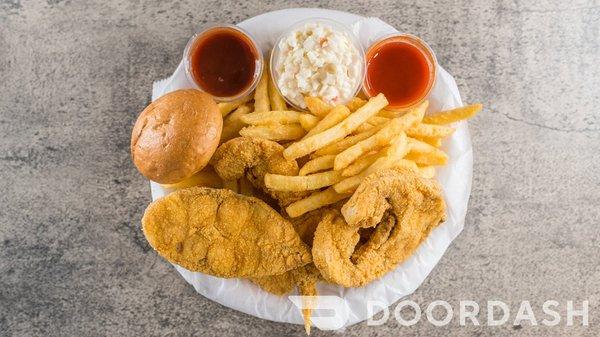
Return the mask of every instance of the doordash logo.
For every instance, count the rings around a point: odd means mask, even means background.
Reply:
[[[589,300],[578,302],[570,301],[562,302],[554,300],[547,300],[540,306],[532,306],[530,302],[526,300],[519,303],[515,310],[511,311],[509,304],[496,300],[489,300],[482,306],[477,302],[470,300],[461,300],[453,306],[448,301],[438,300],[429,303],[424,309],[417,303],[410,300],[402,300],[394,307],[388,307],[385,303],[377,301],[367,301],[368,326],[379,326],[394,318],[400,325],[408,327],[416,324],[425,319],[428,323],[441,328],[456,320],[460,326],[487,326],[491,327],[509,324],[518,326],[522,324],[552,326],[562,325],[569,326],[580,325],[585,327],[589,326]],[[350,308],[349,304],[343,298],[336,296],[289,296],[290,301],[300,310],[308,309],[312,311],[311,318],[312,324],[322,330],[340,330],[349,322],[351,317],[356,315]]]
[[[561,324],[568,326],[579,324],[583,326],[589,326],[589,304],[587,300],[577,303],[570,301],[564,303],[554,300],[547,300],[538,308],[534,309],[529,301],[521,301],[514,315],[506,302],[494,300],[488,301],[485,305],[486,313],[481,315],[479,303],[469,300],[459,301],[456,309],[449,302],[440,300],[433,301],[426,306],[424,311],[416,302],[409,300],[403,300],[396,305],[392,312],[385,304],[375,301],[367,302],[369,319],[366,323],[370,326],[378,326],[384,324],[393,316],[401,326],[411,326],[417,324],[424,317],[431,324],[437,326],[444,326],[457,319],[460,326],[472,325],[499,326],[506,324],[511,324],[516,326],[526,323],[533,326],[541,325],[548,326],[555,326]]]

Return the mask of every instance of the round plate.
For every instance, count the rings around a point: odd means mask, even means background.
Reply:
[[[428,238],[421,244],[413,256],[380,279],[360,288],[348,288],[322,283],[318,284],[318,295],[331,295],[332,301],[327,301],[328,309],[335,309],[336,317],[324,320],[313,319],[316,326],[323,329],[337,329],[363,321],[412,292],[420,285],[435,266],[455,237],[462,231],[470,193],[472,173],[472,150],[467,122],[455,124],[456,130],[452,136],[444,141],[443,149],[449,156],[449,164],[437,170],[436,179],[441,183],[447,205],[447,220],[432,232]],[[241,279],[224,279],[189,271],[175,264],[176,270],[202,295],[223,305],[257,317],[274,321],[303,324],[300,311],[287,296],[280,297],[267,293],[249,281]],[[309,18],[329,18],[348,25],[357,36],[365,48],[380,37],[396,31],[393,27],[376,18],[367,18],[344,12],[319,9],[288,9],[263,14],[244,21],[238,24],[254,35],[263,51],[267,54],[281,32],[294,23]],[[454,79],[440,65],[436,83],[429,98],[430,102],[429,111],[437,111],[462,106],[462,102]],[[167,92],[192,86],[181,76],[182,70],[181,64],[170,78],[155,83],[153,89],[153,100]],[[151,181],[152,196],[154,200],[170,192]]]

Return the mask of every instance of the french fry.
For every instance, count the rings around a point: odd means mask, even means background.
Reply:
[[[408,137],[408,141],[410,146],[410,152],[417,153],[426,153],[438,151],[442,152],[441,151],[435,147],[423,141],[410,137]]]
[[[389,122],[390,122],[390,118],[383,117],[377,116],[373,116],[367,120],[367,124],[368,123],[374,126],[379,125],[385,124]]]
[[[242,116],[241,119],[244,123],[252,125],[261,125],[275,123],[288,124],[299,123],[299,118],[302,113],[295,111],[284,111],[277,111],[255,112]]]
[[[404,111],[394,111],[383,109],[376,115],[378,116],[388,118],[396,118],[401,116],[406,112]]]
[[[391,157],[401,159],[411,150],[410,146],[409,139],[403,131],[402,133],[392,139],[388,147],[384,148],[386,157]]]
[[[304,176],[289,176],[267,173],[264,178],[265,186],[270,189],[278,191],[288,191],[297,192],[314,190],[333,185],[342,179],[341,173],[337,171],[328,171]]]
[[[350,177],[358,174],[363,171],[375,162],[379,157],[385,156],[388,148],[376,152],[372,152],[358,159],[342,171],[342,176],[346,177]]]
[[[317,125],[312,128],[305,137],[308,137],[326,130],[334,126],[346,118],[350,115],[350,111],[347,107],[342,105],[338,105],[329,111],[329,112],[323,119],[319,121]]]
[[[354,176],[346,178],[337,183],[332,187],[335,192],[338,193],[342,194],[347,193],[351,193],[355,191],[366,176],[365,175],[361,173],[361,174]]]
[[[228,115],[228,114],[236,109],[240,106],[246,103],[252,99],[251,95],[244,97],[234,101],[218,103],[219,110],[223,118],[224,117]]]
[[[362,124],[355,130],[354,130],[353,134],[357,134],[366,132],[372,129],[374,126],[366,122]]]
[[[397,130],[385,127],[374,135],[350,147],[337,155],[334,161],[334,170],[342,170],[359,158],[370,151],[377,149],[390,144],[392,138],[398,136],[402,137],[405,144],[407,143],[405,134],[400,129],[399,134],[395,133]]]
[[[272,110],[276,110],[280,111],[287,110],[287,106],[285,101],[277,89],[273,80],[269,80],[271,81],[268,81],[268,92],[270,100],[270,107]]]
[[[418,166],[412,161],[405,159],[401,159],[397,161],[392,163],[391,163],[389,167],[391,168],[396,167],[402,167],[410,169],[418,173]]]
[[[410,150],[405,157],[405,159],[414,161],[416,163],[423,166],[428,166],[433,165],[438,166],[447,164],[448,156],[444,152],[439,149],[424,142],[417,140],[413,138],[409,138]]]
[[[354,132],[355,133],[360,133],[368,130],[376,126],[384,124],[390,121],[390,119],[385,117],[373,116],[365,123],[359,126]]]
[[[306,198],[295,202],[286,207],[286,211],[290,217],[294,218],[313,210],[335,203],[346,198],[350,197],[350,194],[339,194],[335,192],[331,187],[327,189],[322,191],[315,192]]]
[[[413,161],[418,164],[423,165],[429,165],[442,166],[446,164],[448,159],[446,154],[441,151],[437,152],[419,153],[410,152],[406,155],[405,159]]]
[[[408,137],[406,137],[404,133],[402,133],[391,140],[391,144],[386,152],[386,157],[387,157],[399,160],[403,158],[407,154],[411,148],[409,142]]]
[[[299,124],[267,124],[269,125],[249,126],[244,128],[240,130],[239,134],[242,136],[251,137],[256,137],[276,141],[294,140],[302,138],[306,132]]]
[[[397,167],[406,167],[412,169],[416,172],[419,172],[417,166],[414,162],[403,159],[399,159],[390,157],[381,157],[374,162],[369,168],[359,174],[342,180],[334,185],[333,188],[337,193],[352,193],[368,175],[388,168]]]
[[[254,98],[255,102],[255,112],[264,112],[270,110],[270,106],[268,90],[268,83],[270,82],[269,75],[268,71],[266,66],[265,66],[262,73],[261,78],[259,81],[255,90]]]
[[[447,124],[466,119],[470,118],[476,115],[482,108],[482,104],[474,104],[454,109],[441,112],[424,117],[423,122],[429,124]]]
[[[432,179],[435,175],[436,171],[434,166],[422,166],[424,167],[419,167],[419,169],[421,176],[425,177],[423,178]]]
[[[304,176],[313,173],[326,170],[333,168],[334,158],[335,160],[335,155],[329,155],[325,156],[317,157],[309,161],[305,164],[302,167],[299,171],[299,176]]]
[[[406,130],[407,135],[411,137],[428,137],[432,138],[439,137],[446,137],[450,135],[454,132],[454,128],[442,125],[424,124],[421,123],[413,126]]]
[[[246,125],[242,122],[241,117],[251,112],[251,108],[248,104],[244,104],[239,106],[236,110],[225,118],[223,122],[223,126],[220,143],[223,143],[238,136],[239,136],[239,131]]]
[[[411,110],[404,115],[400,117],[393,119],[380,130],[372,136],[366,139],[361,141],[345,150],[336,157],[334,164],[334,170],[342,170],[362,155],[372,150],[389,144],[392,139],[421,120],[429,102],[425,101],[423,103]]]
[[[309,137],[293,144],[284,150],[283,154],[286,159],[290,160],[298,158],[311,153],[317,150],[341,139],[348,135],[363,123],[378,112],[378,111],[389,103],[383,94],[379,95],[370,99],[369,102],[338,124],[322,132]]]
[[[323,118],[333,107],[320,99],[316,97],[305,97],[304,99],[308,109],[312,114],[320,118]]]
[[[442,143],[442,138],[436,137],[413,137],[416,139],[438,148],[441,147]]]
[[[408,138],[403,133],[391,140],[391,144],[385,151],[385,155],[378,158],[362,172],[355,176],[347,178],[334,185],[334,189],[339,193],[346,193],[354,191],[365,177],[382,169],[399,166],[408,167],[418,172],[417,165],[413,162],[402,159],[410,149],[408,142]]]
[[[346,104],[347,108],[352,112],[356,111],[357,109],[361,107],[367,103],[367,101],[363,99],[358,97],[354,97],[351,101]]]
[[[378,126],[361,133],[349,136],[337,142],[331,144],[316,151],[313,155],[319,156],[331,154],[338,154],[340,153],[349,147],[373,135],[384,126]]]
[[[299,118],[299,121],[302,127],[307,131],[309,131],[313,129],[319,122],[319,118],[309,113],[302,113]]]

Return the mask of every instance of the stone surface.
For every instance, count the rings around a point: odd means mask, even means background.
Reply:
[[[425,282],[410,298],[424,308],[434,300],[447,300],[457,312],[459,300],[475,300],[484,308],[487,300],[504,300],[515,313],[521,301],[529,300],[541,322],[543,301],[559,300],[563,319],[558,326],[460,326],[456,316],[447,327],[437,328],[423,319],[413,327],[402,327],[394,320],[375,328],[362,323],[345,330],[349,336],[418,336],[453,335],[502,336],[566,335],[595,336],[600,335],[600,206],[600,58],[600,3],[596,1],[515,1],[310,1],[306,2],[170,1],[60,1],[0,0],[0,336],[83,336],[150,335],[238,336],[303,335],[302,327],[265,321],[223,307],[200,296],[163,260],[151,251],[139,228],[140,217],[151,196],[147,181],[134,169],[129,156],[130,131],[138,112],[149,102],[152,80],[168,76],[177,64],[188,37],[204,22],[237,22],[267,11],[289,7],[324,7],[379,17],[404,31],[420,35],[433,46],[442,65],[455,76],[465,101],[485,103],[485,111],[470,123],[475,153],[473,191],[464,231]],[[589,301],[590,326],[565,326],[565,301]],[[315,337],[328,334],[315,330]]]

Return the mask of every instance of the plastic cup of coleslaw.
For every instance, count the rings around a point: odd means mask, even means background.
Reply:
[[[286,102],[295,108],[302,110],[308,109],[303,97],[312,96],[320,98],[325,102],[331,105],[345,104],[351,100],[361,89],[365,74],[364,50],[357,38],[348,27],[338,22],[329,19],[319,18],[313,18],[295,23],[279,37],[272,50],[270,60],[270,73],[277,89]]]

